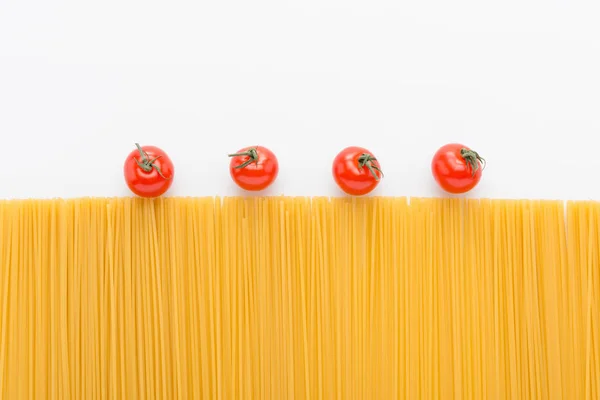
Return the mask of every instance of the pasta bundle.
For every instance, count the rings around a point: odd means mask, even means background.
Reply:
[[[273,197],[269,198],[208,198],[29,200],[0,201],[0,399],[45,398],[117,398],[330,399],[363,398],[515,399],[532,398],[600,399],[600,203],[589,202],[515,201],[487,200],[376,198],[342,199]]]

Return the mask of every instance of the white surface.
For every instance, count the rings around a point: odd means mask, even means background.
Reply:
[[[386,176],[375,193],[381,195],[440,196],[430,173],[430,157],[443,143],[459,141],[479,151],[489,162],[480,185],[471,197],[600,199],[600,4],[597,0],[417,1],[282,0],[192,1],[132,1],[0,0],[0,130],[3,167],[0,171],[0,198],[129,195],[122,177],[122,162],[136,142],[163,147],[176,164],[176,178],[169,195],[240,195],[229,177],[227,153],[247,145],[262,144],[277,152],[282,167],[278,181],[267,194],[306,195],[340,195],[329,173],[336,152],[349,144],[367,147],[380,159]]]

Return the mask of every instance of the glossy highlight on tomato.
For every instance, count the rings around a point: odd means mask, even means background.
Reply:
[[[383,176],[379,162],[370,151],[364,148],[355,146],[351,146],[344,149],[336,156],[333,162],[332,172],[335,181],[344,192],[350,195],[364,195],[369,193],[376,188]]]
[[[274,182],[278,175],[279,169],[279,164],[277,158],[273,152],[267,148],[262,146],[252,146],[243,148],[237,152],[228,156],[231,157],[230,166],[230,173],[232,178],[237,185],[243,189],[250,191],[257,191],[264,190]]]
[[[124,164],[124,175],[126,183],[132,192],[141,197],[148,198],[152,198],[160,196],[166,192],[172,184],[174,176],[174,167],[172,162],[168,155],[160,148],[153,146],[141,146],[136,143],[137,149],[132,151],[127,157]]]
[[[442,189],[449,193],[458,194],[467,192],[474,188],[479,182],[482,175],[482,171],[485,166],[485,161],[479,154],[468,147],[457,143],[452,143],[443,146],[436,152],[432,160],[431,168],[433,176]]]

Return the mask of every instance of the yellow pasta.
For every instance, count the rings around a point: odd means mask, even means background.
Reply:
[[[269,198],[209,198],[32,200],[0,202],[0,399],[126,399],[147,398],[292,399],[400,398],[449,399],[600,399],[600,203],[580,202],[378,198],[341,199],[273,197]]]

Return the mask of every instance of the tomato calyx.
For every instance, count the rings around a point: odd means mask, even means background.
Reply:
[[[137,164],[142,170],[146,172],[151,172],[154,168],[163,179],[169,179],[164,176],[159,166],[155,164],[156,160],[162,157],[162,154],[152,159],[150,159],[148,155],[141,147],[137,142],[135,144],[140,154],[141,161],[134,157],[134,159]]]
[[[254,163],[258,164],[259,158],[257,150],[257,147],[253,147],[255,148],[251,148],[244,152],[236,153],[227,155],[230,157],[245,156],[250,157],[245,162],[235,167],[235,169],[240,169],[244,168],[252,163]]]
[[[477,152],[463,147],[460,151],[461,155],[466,162],[471,168],[473,177],[477,171],[480,167],[480,162],[483,166],[483,169],[485,169],[486,163],[485,159],[480,156]]]
[[[379,181],[380,179],[376,172],[376,171],[380,173],[383,178],[383,173],[379,167],[372,162],[378,160],[370,154],[364,153],[359,156],[358,161],[358,165],[360,169],[364,168],[366,166],[374,177],[376,181]]]

